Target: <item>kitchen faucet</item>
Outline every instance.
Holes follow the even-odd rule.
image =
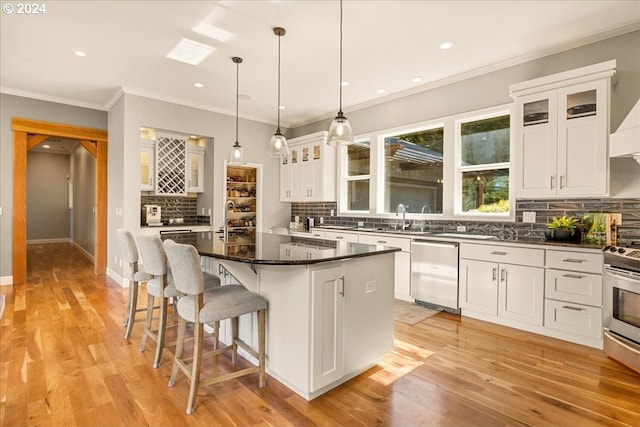
[[[402,213],[402,223],[401,230],[406,230],[409,228],[410,224],[408,226],[405,222],[406,216],[406,210],[405,206],[402,203],[397,206],[396,211],[396,215],[397,217],[399,213]]]
[[[228,240],[228,221],[227,219],[228,211],[235,208],[235,204],[232,200],[228,200],[225,204],[224,213],[224,220],[223,237],[223,241],[226,243]]]

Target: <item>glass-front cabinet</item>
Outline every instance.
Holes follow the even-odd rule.
[[[140,191],[154,191],[155,160],[155,142],[151,140],[142,139],[140,149]]]
[[[335,201],[335,172],[336,152],[335,147],[331,147],[326,144],[327,132],[322,131],[309,135],[289,140],[290,155],[281,159],[280,170],[280,201],[287,202]]]
[[[609,110],[611,78],[615,75],[615,60],[512,85],[511,91],[516,103],[516,196],[525,198],[546,197],[603,196],[609,193],[609,167],[608,154]]]

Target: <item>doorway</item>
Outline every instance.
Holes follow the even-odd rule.
[[[12,118],[14,159],[13,164],[13,238],[12,242],[13,254],[13,284],[26,283],[27,271],[26,231],[27,181],[27,152],[50,137],[58,137],[75,140],[95,158],[95,205],[96,210],[95,225],[94,271],[98,276],[106,273],[107,244],[107,132],[104,130],[18,118]]]

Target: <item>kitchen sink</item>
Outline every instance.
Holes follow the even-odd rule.
[[[440,237],[462,238],[469,239],[474,239],[483,240],[496,239],[496,237],[495,236],[487,235],[469,234],[463,233],[438,233],[433,236]]]

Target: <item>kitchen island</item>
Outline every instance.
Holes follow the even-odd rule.
[[[374,366],[379,358],[393,349],[394,254],[399,248],[355,243],[311,240],[265,233],[252,235],[232,234],[226,242],[213,233],[198,233],[195,245],[201,255],[204,271],[225,274],[225,281],[235,281],[268,299],[266,348],[267,372],[309,401]],[[256,320],[250,314],[240,319],[240,335],[249,343],[256,343]],[[223,324],[222,336],[229,333]]]

